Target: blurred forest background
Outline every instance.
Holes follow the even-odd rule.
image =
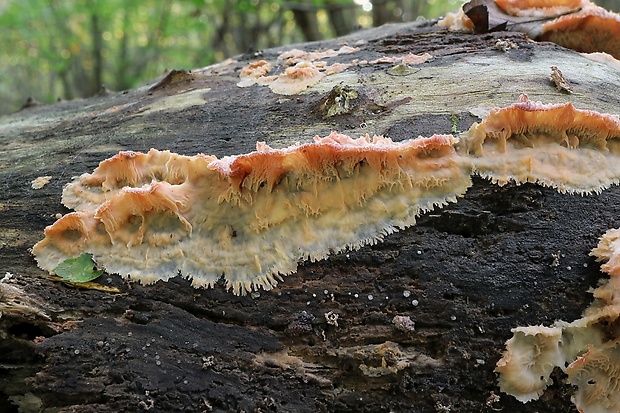
[[[119,91],[137,86],[155,78],[166,69],[188,69],[202,67],[240,53],[293,43],[324,39],[346,34],[358,29],[381,25],[388,22],[399,22],[435,18],[460,7],[462,0],[151,0],[0,0],[0,115],[17,111],[29,96],[43,102],[92,96],[104,85],[110,90]],[[599,0],[598,3],[610,9],[618,8],[619,0]]]

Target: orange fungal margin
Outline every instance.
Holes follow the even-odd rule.
[[[514,16],[550,17],[552,17],[575,11],[592,3],[588,0],[495,0],[496,4],[507,13]]]
[[[64,188],[63,202],[77,211],[63,217],[45,230],[45,238],[34,246],[33,251],[40,267],[52,271],[60,262],[85,252],[109,272],[147,283],[176,276],[179,271],[197,287],[213,286],[222,275],[235,294],[243,294],[261,288],[270,289],[285,275],[296,271],[299,260],[319,260],[331,253],[375,243],[394,231],[413,225],[420,213],[456,200],[470,185],[470,166],[454,150],[455,138],[448,134],[397,142],[379,136],[356,139],[333,133],[310,143],[277,150],[259,142],[256,152],[220,159],[202,154],[190,157],[153,149],[147,153],[123,152],[101,163],[92,174],[85,174]]]
[[[578,12],[566,15],[546,23],[542,26],[540,40],[553,42],[564,47],[581,52],[605,52],[620,60],[620,15],[607,11],[600,6],[591,5]]]
[[[465,152],[472,157],[474,171],[500,185],[513,181],[517,183],[534,182],[555,188],[562,192],[575,193],[585,193],[598,192],[620,181],[620,121],[618,116],[577,109],[570,103],[545,105],[539,102],[530,101],[526,95],[521,95],[517,103],[503,108],[495,109],[479,123],[474,123],[462,140]]]

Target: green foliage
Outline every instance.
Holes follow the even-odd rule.
[[[327,37],[348,32],[359,26],[365,27],[387,21],[413,20],[419,16],[432,17],[460,7],[460,0],[389,0],[380,2],[368,0],[148,0],[135,1],[116,0],[0,0],[0,62],[0,114],[15,111],[30,96],[44,102],[93,96],[104,85],[111,90],[125,90],[153,80],[167,69],[190,69],[204,66],[240,53],[309,40],[308,36]],[[387,13],[376,13],[367,9],[373,4]],[[383,20],[372,20],[380,14]]]
[[[54,268],[53,272],[63,280],[74,283],[82,283],[92,281],[101,275],[104,271],[96,269],[95,265],[90,254],[84,253],[76,258],[71,258],[67,259]]]
[[[457,132],[457,126],[458,122],[461,118],[461,117],[455,114],[452,114],[451,117],[452,126],[451,127],[451,132],[452,134],[456,134]]]

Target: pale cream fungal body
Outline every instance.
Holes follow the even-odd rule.
[[[620,121],[617,116],[576,109],[570,104],[544,105],[539,102],[533,102],[522,94],[518,102],[507,107],[493,110],[480,124],[474,123],[462,140],[465,152],[471,156],[475,172],[501,185],[513,181],[517,183],[534,182],[555,188],[562,192],[577,193],[598,192],[620,181]]]
[[[581,413],[620,412],[620,340],[617,336],[617,323],[620,316],[620,271],[618,265],[620,254],[619,230],[609,230],[601,239],[597,247],[592,250],[591,254],[601,261],[607,262],[600,268],[611,276],[608,280],[592,292],[596,300],[584,313],[583,317],[569,323],[560,321],[549,327],[540,326],[520,327],[513,330],[514,335],[506,344],[506,352],[498,362],[495,371],[500,374],[499,383],[502,391],[512,395],[523,402],[539,398],[547,386],[551,383],[550,374],[556,367],[562,370],[568,375],[567,382],[578,387],[573,400]]]
[[[381,137],[354,139],[335,133],[310,143],[277,150],[258,142],[256,152],[219,159],[208,155],[183,156],[166,151],[123,152],[101,163],[92,174],[84,174],[63,190],[63,204],[77,211],[66,215],[45,230],[45,238],[32,249],[41,268],[51,271],[64,260],[88,252],[105,270],[148,283],[176,276],[180,270],[196,286],[211,286],[222,276],[236,295],[276,285],[281,276],[296,271],[299,260],[319,260],[331,253],[379,242],[385,235],[414,224],[418,214],[457,199],[469,186],[472,171],[502,185],[508,182],[534,182],[572,193],[598,192],[620,181],[620,122],[617,116],[576,109],[570,104],[544,105],[522,96],[516,104],[492,110],[479,124],[474,124],[460,142],[449,134],[397,142]],[[620,338],[609,339],[610,326],[616,326],[620,311],[620,229],[608,230],[591,254],[604,263],[601,267],[611,278],[592,292],[596,300],[581,318],[570,323],[559,321],[551,326],[517,327],[497,368],[501,390],[524,402],[538,398],[551,381],[550,374],[556,367],[565,371],[569,382],[578,386],[574,401],[583,413],[620,411]]]
[[[291,67],[286,68],[284,72],[276,78],[273,82],[269,83],[270,89],[275,93],[285,95],[291,95],[296,94],[316,84],[325,76],[324,72],[320,70],[318,66],[311,62],[302,61]]]
[[[219,159],[203,155],[191,157],[153,150],[148,153],[123,152],[104,162],[91,174],[86,174],[64,189],[63,202],[77,211],[64,217],[46,230],[46,238],[33,248],[40,266],[50,271],[65,259],[87,252],[110,273],[117,273],[148,283],[176,276],[179,270],[197,286],[212,286],[223,274],[229,287],[237,294],[274,286],[281,275],[296,271],[299,260],[323,259],[330,253],[374,243],[390,233],[414,224],[418,214],[457,199],[470,186],[469,167],[454,151],[455,137],[443,135],[398,142],[381,137],[353,139],[333,132],[327,138],[316,138],[314,143],[278,150],[259,143],[255,153]]]

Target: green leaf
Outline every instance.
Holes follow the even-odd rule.
[[[82,283],[92,281],[101,275],[104,271],[96,269],[96,268],[91,255],[87,253],[84,253],[76,258],[69,258],[60,263],[53,271],[57,275],[63,280],[76,283]]]

